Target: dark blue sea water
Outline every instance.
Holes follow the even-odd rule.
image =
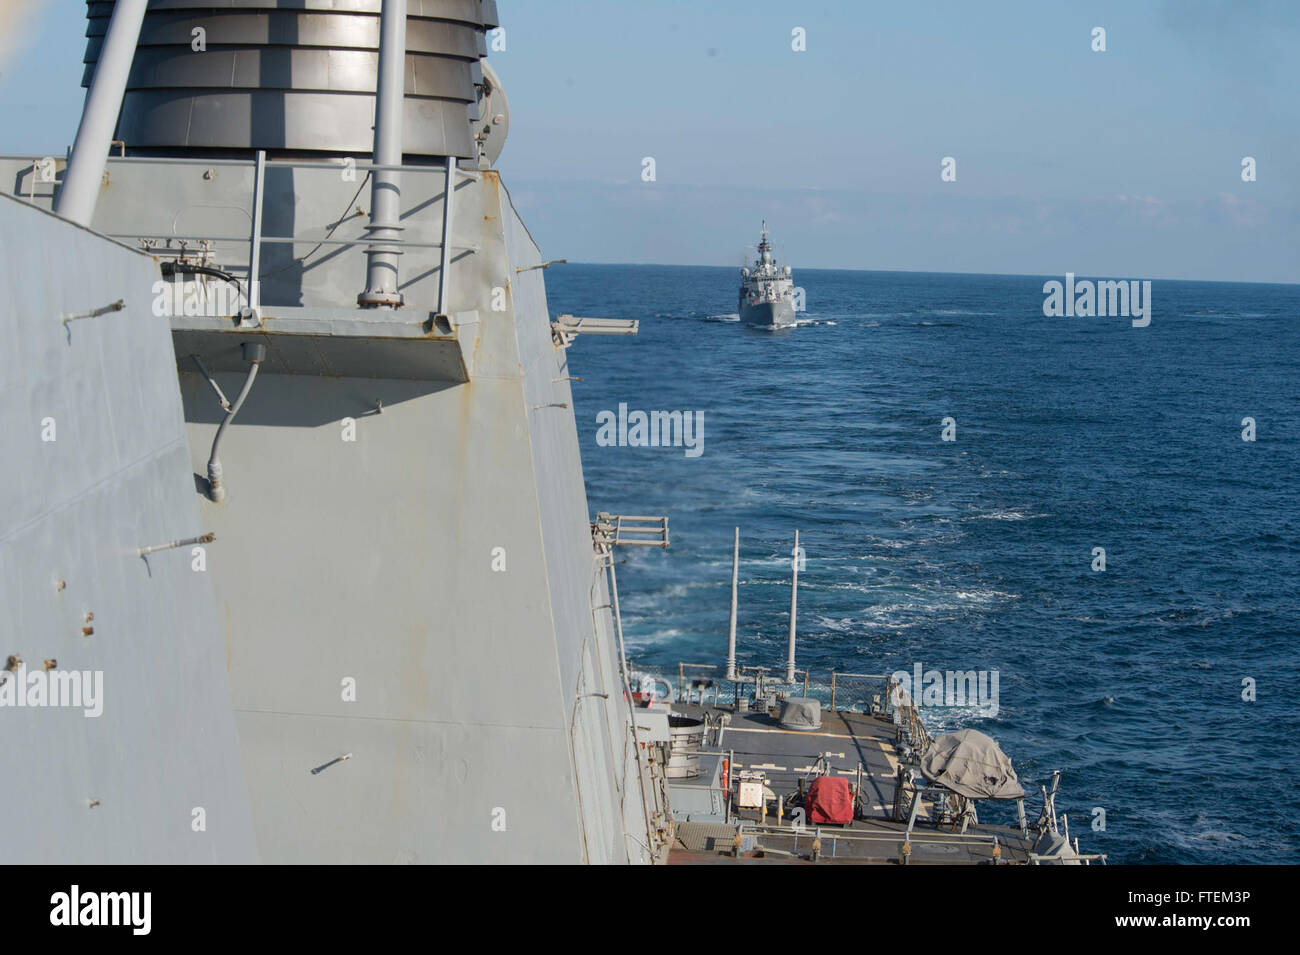
[[[977,727],[999,739],[1031,793],[1061,768],[1064,810],[1085,847],[1127,863],[1296,862],[1300,844],[1297,723],[1300,550],[1300,287],[1155,281],[1151,326],[1134,329],[1127,318],[1044,318],[1042,278],[799,270],[795,280],[807,293],[806,325],[779,334],[752,330],[735,321],[735,269],[567,265],[547,272],[551,311],[642,320],[638,338],[579,338],[570,355],[588,493],[593,511],[669,515],[673,546],[665,552],[628,549],[618,577],[629,653],[641,663],[720,662],[725,654],[732,527],[742,527],[740,647],[744,662],[779,664],[785,655],[792,534],[798,527],[808,560],[800,576],[799,665],[818,670],[998,669],[1001,711],[991,720],[968,710],[927,709],[932,728]],[[704,411],[704,454],[691,459],[678,449],[597,446],[595,415],[622,402],[631,409]],[[956,420],[957,441],[941,442],[941,419]],[[1088,828],[1098,805],[1107,811],[1105,832]],[[1257,441],[1242,441],[1242,418],[1257,422]],[[1106,571],[1092,571],[1094,547],[1105,547]],[[1257,682],[1256,702],[1241,699],[1246,677]]]

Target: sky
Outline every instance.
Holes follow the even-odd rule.
[[[877,2],[870,0],[498,0],[506,48],[489,54],[510,102],[510,132],[498,167],[520,213],[547,257],[576,261],[739,266],[765,218],[786,261],[800,267],[1300,282],[1300,3],[1202,0]],[[0,153],[63,153],[74,136],[83,96],[84,3],[72,0],[0,0],[6,23],[0,34],[0,100]],[[1255,159],[1256,181],[1242,181],[1242,158]],[[956,181],[941,180],[943,158],[955,159]],[[23,26],[10,27],[15,9],[34,7]],[[1105,28],[1106,50],[1093,50],[1095,27]],[[806,35],[806,50],[792,49],[795,28]],[[642,179],[645,158],[654,159],[654,181]]]

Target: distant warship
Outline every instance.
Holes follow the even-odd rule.
[[[757,258],[752,269],[742,268],[738,307],[741,321],[748,324],[771,328],[795,325],[794,290],[790,266],[781,268],[771,254],[771,246],[768,240],[769,231],[763,221]]]

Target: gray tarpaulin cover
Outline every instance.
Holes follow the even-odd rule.
[[[944,735],[934,739],[921,758],[921,771],[927,780],[939,783],[962,795],[972,798],[1013,799],[1023,796],[1024,792],[1008,758],[991,737],[972,729],[968,729]]]
[[[817,699],[792,697],[785,700],[780,719],[780,725],[786,729],[807,730],[815,730],[821,728],[820,709],[820,703]]]

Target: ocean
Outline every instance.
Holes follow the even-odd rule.
[[[638,664],[721,663],[725,658],[733,526],[741,529],[739,652],[741,663],[783,666],[788,623],[791,551],[796,528],[806,557],[799,577],[798,664],[814,671],[997,670],[998,713],[967,706],[922,708],[931,733],[972,726],[995,737],[1013,761],[1036,813],[1038,787],[1062,770],[1059,804],[1086,851],[1107,853],[1112,863],[1284,863],[1300,861],[1300,789],[1286,775],[1300,766],[1297,724],[1300,554],[1300,286],[1153,281],[1151,325],[1138,329],[1125,317],[1044,317],[1044,277],[796,270],[808,304],[799,327],[781,333],[751,329],[736,321],[736,268],[566,265],[546,273],[551,312],[641,320],[637,337],[579,337],[569,353],[589,507],[614,513],[669,516],[669,550],[621,548],[618,580],[628,653]],[[702,448],[616,446],[597,441],[598,414],[630,410],[700,412]],[[989,821],[1010,821],[1005,805],[980,810]],[[1245,417],[1254,421],[1254,442],[1242,438]]]

